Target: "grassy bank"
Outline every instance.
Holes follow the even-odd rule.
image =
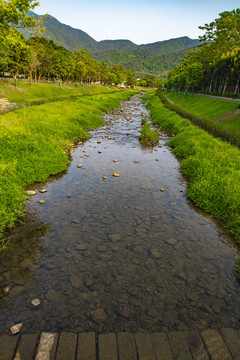
[[[182,158],[181,165],[182,172],[189,178],[189,186],[187,192],[188,197],[193,200],[196,205],[214,215],[217,219],[221,220],[238,242],[240,244],[240,150],[237,148],[219,139],[213,137],[205,131],[194,125],[187,119],[183,118],[174,112],[165,108],[158,96],[151,96],[147,106],[150,109],[152,122],[163,129],[176,135],[169,143],[175,154]]]
[[[15,103],[19,105],[25,103],[42,100],[48,99],[52,99],[71,96],[84,95],[100,93],[106,93],[112,91],[116,91],[118,89],[104,86],[98,86],[74,84],[60,84],[56,83],[52,84],[44,83],[32,83],[31,88],[27,81],[17,81],[17,84],[16,88],[13,81],[6,81],[0,80],[0,98],[7,98],[10,103]]]
[[[185,98],[182,93],[177,93],[169,91],[163,94],[170,100],[183,109],[196,115],[209,119],[215,119],[233,111],[234,107],[236,107],[237,103],[233,101],[197,96],[197,95],[192,96],[188,95]]]
[[[164,104],[165,107],[175,112],[183,118],[190,119],[192,123],[200,127],[205,130],[211,134],[215,137],[219,137],[226,141],[230,142],[233,145],[240,147],[240,132],[236,128],[228,126],[224,126],[221,121],[215,121],[205,117],[198,115],[183,108],[179,106],[174,103],[170,103],[168,98],[164,95],[168,95],[165,93],[163,94],[160,90],[157,93],[158,96]],[[221,101],[223,100],[213,99],[216,101]]]
[[[71,148],[71,144],[88,138],[86,131],[102,125],[103,121],[102,117],[104,113],[118,106],[121,101],[129,99],[137,91],[131,90],[127,90],[113,94],[109,94],[89,96],[82,97],[74,100],[68,100],[62,101],[60,107],[58,103],[51,103],[38,106],[33,106],[0,116],[0,234],[7,227],[11,227],[16,219],[24,213],[24,201],[26,200],[25,187],[35,182],[45,181],[51,175],[56,174],[66,169],[68,161],[68,153]]]

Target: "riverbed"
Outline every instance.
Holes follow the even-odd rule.
[[[35,184],[30,188],[38,193],[29,199],[25,219],[8,234],[10,239],[7,250],[0,251],[0,330],[3,334],[14,324],[23,323],[22,332],[53,331],[104,332],[127,331],[164,331],[229,327],[239,327],[240,311],[239,303],[240,287],[236,280],[235,263],[238,250],[234,242],[224,229],[209,215],[194,207],[186,196],[187,183],[180,172],[180,164],[167,145],[168,135],[160,132],[160,141],[154,148],[142,147],[138,141],[143,117],[149,119],[149,113],[137,94],[129,101],[122,103],[120,108],[104,116],[106,125],[91,132],[91,138],[83,144],[75,147],[71,155],[71,162],[66,172],[50,179],[45,184]],[[35,307],[30,303],[37,298],[41,304]]]

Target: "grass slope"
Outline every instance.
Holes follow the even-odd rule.
[[[101,93],[105,93],[113,91],[117,91],[117,89],[109,87],[101,86],[82,85],[76,84],[77,85],[69,84],[61,84],[61,85],[54,83],[55,84],[41,83],[33,83],[31,87],[29,86],[28,82],[22,80],[17,82],[17,88],[14,84],[14,80],[0,80],[0,98],[7,98],[10,102],[14,103],[21,104],[33,101],[48,99],[53,99],[63,97],[79,95],[85,95]]]
[[[231,112],[236,105],[236,102],[225,100],[211,98],[193,95],[192,97],[189,95],[185,97],[181,94],[173,92],[167,92],[163,94],[175,104],[186,110],[195,114],[212,120],[222,116],[223,115]]]
[[[51,103],[38,106],[33,106],[0,116],[0,235],[6,227],[11,227],[16,219],[24,214],[24,201],[26,200],[25,187],[35,182],[45,181],[50,175],[56,174],[66,169],[69,161],[68,154],[71,148],[71,144],[88,138],[86,131],[102,125],[103,121],[102,117],[104,113],[118,106],[121,101],[129,99],[137,91],[131,90],[114,93],[82,97],[72,100],[66,100],[61,102],[61,106],[57,103]]]
[[[198,127],[193,125],[188,119],[184,119],[174,112],[165,108],[158,96],[149,96],[150,99],[147,105],[151,112],[151,118],[153,123],[159,126],[163,129],[177,135],[168,144],[173,147],[174,153],[183,159],[181,163],[182,172],[189,178],[189,184],[187,194],[194,202],[199,207],[214,215],[217,219],[221,220],[235,238],[240,244],[240,150],[237,148],[219,139],[215,138],[203,130]]]

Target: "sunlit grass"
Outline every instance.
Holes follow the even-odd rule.
[[[232,101],[205,97],[194,95],[193,96],[187,95],[185,97],[181,94],[173,92],[167,92],[163,94],[166,96],[166,97],[177,105],[186,110],[200,116],[204,117],[208,119],[215,119],[223,115],[231,112],[236,107],[237,103]]]

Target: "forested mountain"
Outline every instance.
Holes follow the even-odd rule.
[[[91,37],[86,33],[78,29],[73,28],[60,22],[52,16],[48,16],[42,25],[45,29],[43,36],[49,40],[53,40],[56,44],[64,47],[71,51],[87,48],[99,61],[104,61],[111,65],[120,64],[124,64],[126,68],[134,70],[138,76],[148,74],[153,74],[159,76],[165,76],[167,72],[179,64],[184,55],[184,51],[191,48],[195,48],[198,44],[198,40],[194,40],[187,37],[184,37],[147,44],[138,45],[128,40],[105,40],[98,42]],[[37,20],[41,16],[31,12]],[[29,38],[29,34],[24,30],[24,35]]]

